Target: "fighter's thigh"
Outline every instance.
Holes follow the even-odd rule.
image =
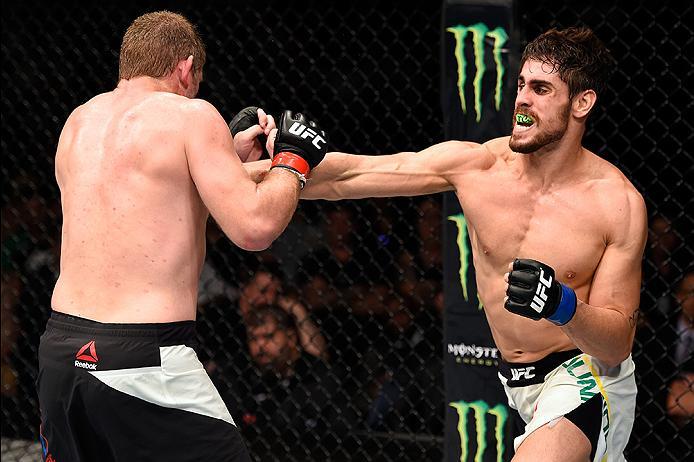
[[[536,461],[540,460],[548,462],[588,462],[591,452],[591,445],[589,440],[583,432],[573,423],[565,417],[560,417],[556,423],[546,424],[533,432],[522,442],[512,460],[514,462]]]

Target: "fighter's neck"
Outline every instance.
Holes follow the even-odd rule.
[[[543,189],[549,187],[553,184],[564,182],[576,177],[585,159],[585,153],[579,139],[571,142],[567,140],[561,140],[554,145],[549,145],[536,152],[528,154],[517,154],[519,172],[523,178],[539,183]]]
[[[161,78],[161,79],[145,76],[139,76],[129,79],[123,79],[119,81],[116,90],[123,90],[129,92],[149,92],[156,91],[176,93],[176,89],[171,80],[172,79]]]

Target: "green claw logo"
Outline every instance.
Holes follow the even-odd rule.
[[[470,439],[468,432],[468,416],[472,414],[475,424],[476,450],[474,458],[474,462],[482,462],[484,455],[487,450],[487,433],[488,429],[487,420],[488,416],[495,421],[494,430],[494,438],[496,441],[496,458],[497,462],[502,462],[505,450],[504,439],[504,430],[509,416],[507,408],[501,403],[491,408],[485,401],[480,400],[472,402],[458,401],[449,403],[449,406],[455,409],[458,414],[458,425],[457,427],[461,444],[461,453],[460,462],[468,461],[468,453],[471,446]]]
[[[458,214],[447,216],[448,221],[455,223],[457,231],[457,237],[456,242],[459,252],[460,263],[459,270],[459,275],[462,293],[464,300],[470,302],[470,297],[468,293],[468,278],[467,273],[470,267],[471,251],[468,239],[467,224],[465,216],[461,213]],[[482,311],[483,307],[481,299],[478,298],[478,309]]]
[[[490,31],[486,24],[478,23],[471,26],[459,25],[447,28],[446,31],[452,33],[456,42],[454,53],[457,61],[458,81],[458,88],[462,111],[467,114],[467,107],[465,95],[465,86],[467,78],[467,61],[465,55],[465,45],[467,34],[472,34],[473,49],[475,66],[476,70],[473,82],[474,98],[474,108],[477,122],[481,121],[482,111],[482,78],[487,69],[485,62],[485,38],[491,38],[494,42],[493,55],[497,73],[494,97],[496,112],[500,110],[502,98],[502,87],[505,70],[501,57],[502,49],[508,40],[508,34],[501,26]]]

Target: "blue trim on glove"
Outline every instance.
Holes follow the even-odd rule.
[[[569,322],[573,317],[576,311],[577,303],[576,295],[573,289],[562,284],[560,284],[562,291],[561,301],[553,315],[547,318],[550,321],[556,325],[561,326]]]

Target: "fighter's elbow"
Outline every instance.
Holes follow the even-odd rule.
[[[602,356],[598,358],[602,364],[606,367],[611,369],[620,365],[624,361],[628,358],[631,353],[631,345],[623,347],[615,348],[612,354]]]
[[[252,217],[242,220],[234,220],[234,223],[228,223],[227,226],[221,226],[224,232],[235,245],[244,250],[249,251],[261,251],[267,249],[279,235],[282,230],[278,230],[276,225],[267,220],[262,219],[258,217]]]
[[[246,223],[247,230],[246,228],[234,243],[244,250],[251,251],[263,251],[270,247],[279,234],[275,227],[270,224],[264,223],[260,220],[253,220],[253,223]]]
[[[611,332],[609,344],[603,346],[602,350],[606,350],[598,358],[604,365],[611,368],[618,366],[631,355],[635,332],[633,328],[633,321],[636,317],[632,316],[627,322],[620,324]]]
[[[599,358],[601,363],[607,368],[610,369],[614,368],[620,365],[626,358],[626,357],[621,358],[616,357],[612,357],[608,358],[606,357],[604,358]]]

